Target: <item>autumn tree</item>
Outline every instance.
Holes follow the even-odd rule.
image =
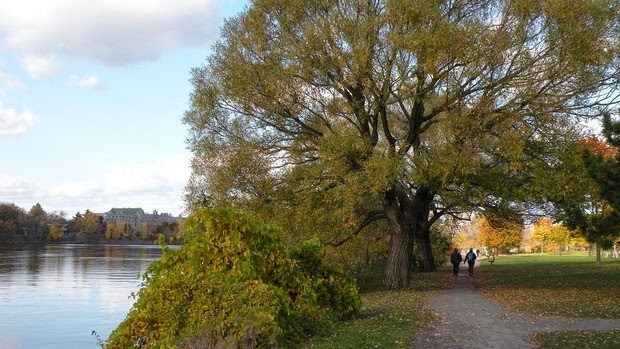
[[[599,215],[590,217],[591,224],[590,231],[586,230],[586,236],[591,240],[596,239],[598,247],[597,254],[600,260],[600,247],[610,248],[617,242],[620,237],[620,152],[617,151],[620,146],[620,122],[612,120],[610,114],[605,114],[603,120],[603,133],[607,141],[607,146],[602,149],[598,148],[596,149],[588,148],[583,152],[584,161],[589,177],[595,182],[599,195],[603,200],[602,209]]]
[[[107,222],[106,226],[105,237],[107,239],[116,239],[116,240],[120,239],[124,237],[126,231],[127,225],[124,221],[120,220],[120,221]]]
[[[543,217],[533,225],[533,230],[532,237],[541,242],[541,253],[544,253],[544,248],[546,244],[551,243],[555,244],[560,254],[564,246],[568,245],[571,239],[571,233],[568,228],[561,224],[554,224],[550,217]]]
[[[545,190],[555,186],[550,169],[566,140],[573,138],[575,117],[589,117],[610,104],[617,90],[618,58],[617,36],[620,19],[617,0],[432,0],[428,1],[344,0],[295,1],[255,0],[241,13],[227,22],[205,66],[193,69],[191,103],[184,120],[191,127],[188,139],[193,155],[193,174],[187,188],[188,207],[228,204],[253,208],[297,230],[293,240],[316,234],[326,244],[340,246],[380,219],[388,222],[390,239],[384,283],[388,287],[402,287],[409,283],[414,243],[422,270],[435,270],[430,238],[431,226],[442,217],[470,211],[522,206],[523,202],[540,202]]]
[[[146,240],[148,239],[149,235],[149,230],[148,223],[144,222],[142,222],[140,226],[140,235],[141,239]]]
[[[15,241],[17,237],[17,234],[23,232],[23,228],[22,223],[25,213],[22,209],[13,204],[5,203],[7,204],[0,204],[0,242],[7,243]]]
[[[7,242],[12,241],[16,238],[16,234],[23,233],[23,225],[25,214],[24,210],[20,208],[13,204],[5,203],[7,204],[0,204],[0,241],[5,241]]]
[[[55,224],[59,226],[63,226],[67,224],[68,223],[66,218],[67,214],[67,213],[61,210],[57,211],[48,212],[46,215],[46,222],[49,224]]]
[[[491,254],[496,255],[501,251],[507,251],[514,247],[518,247],[521,241],[521,233],[523,229],[523,224],[521,220],[517,218],[510,219],[502,217],[495,217],[489,218],[485,216],[480,216],[475,220],[474,225],[478,231],[478,235],[481,243],[486,246],[488,250],[492,251]]]
[[[535,223],[533,229],[532,237],[537,240],[541,242],[541,253],[544,253],[544,248],[545,244],[551,240],[552,232],[552,220],[548,217],[544,217]]]
[[[53,222],[50,226],[49,231],[47,238],[48,242],[49,241],[57,240],[63,237],[64,232],[62,228],[63,227],[61,227],[54,223]]]
[[[14,223],[18,223],[21,219],[22,220],[25,214],[24,210],[13,204],[6,203],[8,204],[0,204],[0,220]]]
[[[554,226],[553,233],[551,237],[551,241],[557,246],[557,251],[561,254],[564,249],[570,244],[571,240],[573,234],[570,229],[562,224],[558,224]]]
[[[46,237],[48,232],[48,228],[46,225],[46,220],[47,214],[40,204],[41,203],[35,203],[28,212],[25,218],[25,226],[29,233],[33,234],[35,238],[42,237]]]
[[[81,231],[82,218],[82,214],[79,212],[77,212],[74,217],[69,220],[68,225],[70,231],[78,232]]]
[[[97,222],[98,216],[92,212],[87,209],[84,215],[78,213],[75,217],[73,226],[76,231],[91,233],[95,232],[97,228]]]
[[[604,122],[604,132],[607,142],[594,137],[586,138],[575,147],[567,150],[566,154],[574,159],[565,163],[573,163],[572,168],[567,171],[571,177],[564,181],[571,190],[563,192],[555,201],[559,211],[559,217],[569,228],[577,230],[588,242],[596,244],[596,259],[600,264],[601,258],[601,248],[610,248],[620,235],[620,202],[617,197],[620,193],[620,175],[620,157],[616,148],[620,145],[617,136],[620,132],[618,123],[612,121],[609,115],[605,113]]]

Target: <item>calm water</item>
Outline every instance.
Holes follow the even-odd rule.
[[[51,245],[36,248],[0,249],[0,349],[61,348],[98,348],[97,339],[91,333],[95,330],[102,339],[106,339],[112,330],[124,319],[134,300],[127,297],[139,289],[141,275],[151,261],[158,259],[160,255],[160,246]]]

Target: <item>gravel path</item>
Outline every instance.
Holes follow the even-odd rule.
[[[531,335],[537,332],[568,330],[605,330],[620,329],[620,319],[586,319],[549,316],[538,316],[511,311],[507,307],[488,298],[474,289],[474,279],[468,276],[467,269],[462,263],[458,278],[455,278],[455,287],[430,297],[428,306],[437,313],[440,319],[428,327],[419,331],[413,336],[410,349],[432,349],[483,348],[487,349],[496,348],[506,349],[519,348],[537,348],[531,339]]]

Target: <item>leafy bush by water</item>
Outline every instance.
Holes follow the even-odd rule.
[[[302,340],[311,336],[327,334],[333,329],[335,320],[353,317],[359,312],[360,301],[354,281],[332,266],[324,265],[320,260],[321,247],[319,241],[307,241],[291,251],[282,240],[280,230],[249,214],[225,208],[199,210],[187,218],[184,227],[188,242],[177,250],[163,248],[162,259],[151,264],[143,276],[144,285],[138,293],[138,299],[124,321],[112,333],[106,345],[110,348],[128,348],[132,347],[157,348],[192,347],[260,348],[297,346]]]

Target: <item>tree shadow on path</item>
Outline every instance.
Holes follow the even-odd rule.
[[[504,349],[519,348],[537,348],[531,337],[536,332],[560,331],[567,330],[609,330],[620,329],[620,319],[594,319],[572,318],[553,316],[540,316],[511,311],[507,307],[488,298],[483,294],[475,290],[475,277],[470,277],[467,272],[467,267],[462,265],[458,277],[455,277],[455,284],[453,288],[431,295],[427,305],[438,315],[438,319],[429,326],[414,334],[411,344],[409,349],[462,348],[499,348]]]

